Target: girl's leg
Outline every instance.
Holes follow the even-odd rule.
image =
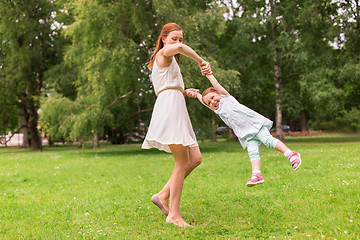
[[[263,183],[264,181],[263,177],[261,176],[261,172],[260,168],[261,166],[261,162],[259,153],[259,149],[261,142],[256,138],[252,138],[254,139],[249,140],[247,146],[247,148],[252,168],[252,176],[248,181],[246,185],[249,187],[255,186],[255,185]]]
[[[285,157],[287,157],[291,164],[294,169],[295,170],[296,170],[300,167],[301,163],[301,161],[300,154],[296,152],[292,151],[282,142],[278,139],[274,138],[270,133],[268,129],[264,127],[262,127],[257,135],[257,138],[265,145],[270,148],[274,148],[284,154]]]
[[[187,148],[190,161],[187,167],[186,171],[185,178],[191,173],[194,168],[201,164],[202,160],[202,156],[199,148],[198,146],[196,147]],[[167,214],[166,214],[169,208],[168,202],[170,195],[170,178],[163,188],[157,195],[157,196],[165,210],[165,212],[163,211],[165,215],[169,215]]]
[[[251,164],[252,168],[252,171],[260,171],[261,163],[259,152],[259,149],[261,142],[256,139],[252,139],[250,140],[249,140],[247,145],[247,149]]]
[[[181,227],[188,226],[188,224],[181,218],[180,213],[180,202],[183,185],[186,174],[187,169],[190,162],[189,155],[188,147],[185,147],[181,145],[170,145],[171,151],[175,159],[175,166],[171,176],[169,185],[170,191],[170,203],[169,214],[166,221],[173,223]]]

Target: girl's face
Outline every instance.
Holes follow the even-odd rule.
[[[215,110],[219,108],[219,105],[221,97],[220,94],[219,94],[215,92],[210,92],[204,96],[203,100],[205,104],[209,106],[212,110]]]
[[[172,44],[181,43],[183,42],[183,31],[174,31],[170,32],[167,36],[168,37],[163,37],[162,40],[164,44],[164,46],[168,44]]]

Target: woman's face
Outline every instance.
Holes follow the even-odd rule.
[[[172,44],[181,43],[183,42],[183,31],[174,31],[170,32],[167,36],[168,37],[163,37],[162,40],[164,44],[164,46],[168,44]]]

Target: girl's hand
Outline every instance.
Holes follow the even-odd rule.
[[[199,66],[202,73],[202,75],[212,75],[211,67],[209,62],[203,60],[200,64],[199,62]]]
[[[190,88],[192,89],[187,89],[184,91],[188,97],[195,98],[196,98],[198,93],[199,93],[199,90],[197,89]]]

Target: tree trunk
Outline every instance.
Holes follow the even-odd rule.
[[[55,146],[54,145],[54,141],[52,139],[50,135],[48,137],[48,145],[51,147]]]
[[[99,148],[100,144],[99,143],[99,134],[97,133],[94,134],[93,147],[95,148]]]
[[[24,106],[22,109],[22,125],[23,141],[21,147],[24,148],[29,148],[29,144],[28,129],[28,115],[26,110]]]
[[[217,128],[216,124],[216,120],[214,116],[212,116],[212,128],[211,137],[211,141],[216,142],[216,132]]]
[[[274,74],[275,88],[276,108],[276,138],[277,138],[282,141],[284,140],[284,136],[282,126],[282,92],[281,94],[282,86],[282,72],[280,60],[278,58],[278,53],[275,45],[274,50]]]
[[[304,131],[308,132],[309,130],[307,122],[306,115],[304,111],[301,111],[300,114],[300,120],[301,130]]]
[[[38,122],[38,116],[37,109],[34,104],[34,103],[31,99],[28,104],[27,110],[29,115],[28,126],[29,132],[31,136],[31,148],[34,150],[39,150],[40,148],[40,137],[39,135],[37,126]]]
[[[78,139],[78,148],[82,148],[83,147],[82,143],[82,139],[80,136]]]
[[[281,82],[277,78],[275,73],[275,87],[276,105],[276,138],[277,138],[282,141],[284,140],[284,138],[282,126],[282,109],[281,111],[282,105],[281,86]],[[276,64],[275,67],[276,68],[277,68]]]
[[[276,138],[277,138],[282,141],[284,140],[284,136],[282,126],[282,92],[281,94],[282,88],[282,72],[281,61],[277,47],[276,25],[276,22],[273,26],[273,38],[272,36],[273,44],[273,51],[274,57],[273,55],[274,63],[274,77],[275,87],[276,109]],[[275,17],[276,13],[276,1],[272,1],[271,3],[271,7],[272,13]]]

